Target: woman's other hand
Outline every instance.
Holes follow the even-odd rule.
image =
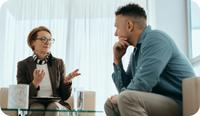
[[[37,89],[39,85],[43,79],[45,75],[45,73],[43,69],[35,69],[33,73],[33,76],[34,78],[32,82]]]

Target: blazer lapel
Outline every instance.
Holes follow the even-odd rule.
[[[33,74],[34,70],[36,69],[36,65],[33,59],[31,57],[28,61],[27,66],[28,64],[29,69],[27,70],[29,70],[31,75],[30,76],[30,81],[32,81],[34,79]]]

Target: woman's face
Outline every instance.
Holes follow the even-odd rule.
[[[34,48],[34,52],[39,53],[37,52],[42,53],[48,53],[50,51],[51,45],[53,41],[50,33],[46,31],[41,31],[37,32],[37,37],[35,41],[34,40],[32,44]]]

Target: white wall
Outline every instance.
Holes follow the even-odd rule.
[[[155,13],[151,14],[150,15],[150,24],[154,23],[153,24],[153,28],[159,29],[164,31],[170,35],[172,37],[179,48],[186,56],[187,54],[187,42],[188,44],[187,35],[187,17],[186,0],[152,0],[148,2],[153,2],[151,3],[150,4],[149,9]],[[153,18],[153,22],[152,20]]]

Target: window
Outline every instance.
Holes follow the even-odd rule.
[[[190,0],[189,3],[189,30],[190,33],[189,34],[190,42],[189,40],[190,52],[190,58],[194,61],[199,61],[200,59],[200,44],[199,46],[200,42],[200,0]]]

